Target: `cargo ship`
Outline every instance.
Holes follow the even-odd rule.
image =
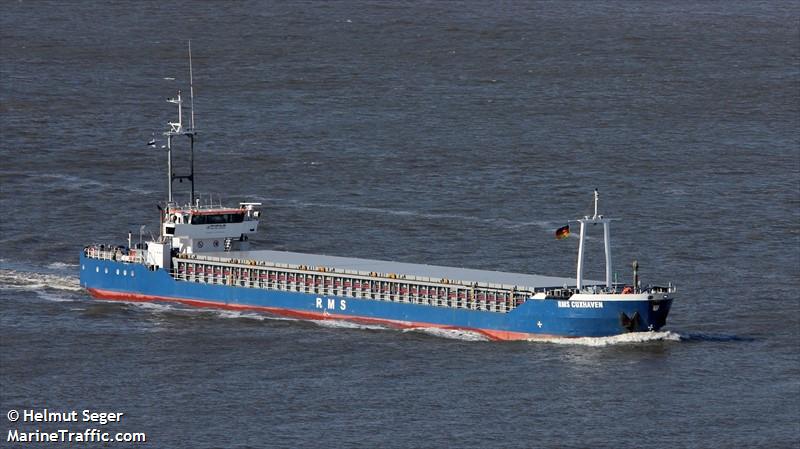
[[[677,289],[671,284],[642,286],[635,261],[631,283],[612,282],[610,218],[598,214],[599,193],[594,190],[594,214],[575,219],[556,231],[556,238],[568,237],[570,224],[579,225],[576,276],[567,278],[278,251],[250,249],[249,236],[258,232],[261,203],[243,202],[231,207],[201,201],[195,194],[194,149],[197,134],[194,125],[191,49],[189,53],[191,120],[185,125],[182,92],[167,101],[177,106],[177,122],[170,122],[164,134],[167,164],[167,197],[164,206],[159,205],[159,235],[146,241],[133,242],[129,231],[127,245],[92,244],[84,247],[80,255],[80,283],[95,299],[125,301],[162,301],[197,307],[259,312],[310,320],[340,320],[405,329],[422,328],[456,329],[480,333],[491,340],[521,340],[558,337],[604,337],[630,332],[657,331],[664,326]],[[605,255],[605,282],[583,279],[585,244],[588,225],[602,225]],[[173,148],[180,139],[189,153],[188,173],[177,175],[173,166]],[[176,201],[173,194],[174,181],[189,181],[188,202]]]

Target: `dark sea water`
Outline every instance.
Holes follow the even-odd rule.
[[[36,430],[37,424],[8,422],[8,409],[101,410],[125,412],[125,419],[103,430],[147,433],[149,448],[366,447],[533,448],[537,447],[776,448],[800,446],[800,4],[796,2],[368,2],[60,2],[8,0],[0,10],[0,447],[17,447],[5,440],[9,429]],[[157,229],[157,203],[165,198],[165,153],[144,145],[175,113],[163,99],[188,86],[186,43],[192,38],[198,147],[198,189],[226,201],[263,201],[266,218],[254,244],[264,248],[572,277],[578,240],[555,241],[552,232],[567,220],[590,212],[592,189],[601,191],[601,213],[618,218],[611,235],[618,278],[629,279],[631,261],[638,259],[645,283],[674,281],[680,290],[664,332],[632,337],[495,343],[462,332],[402,331],[352,325],[275,319],[256,314],[92,301],[78,286],[78,252],[89,242],[124,243],[128,230]],[[603,278],[601,237],[595,232],[588,248],[588,278]]]

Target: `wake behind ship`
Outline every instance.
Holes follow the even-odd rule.
[[[86,245],[80,256],[80,282],[96,299],[130,301],[166,301],[191,306],[256,311],[308,319],[330,319],[379,324],[401,328],[437,328],[475,331],[495,340],[513,340],[559,336],[576,337],[610,336],[626,332],[654,331],[664,327],[676,289],[672,286],[641,286],[635,266],[632,285],[611,281],[610,219],[598,214],[598,192],[594,191],[594,215],[572,220],[580,225],[576,278],[565,278],[264,250],[251,250],[248,236],[257,233],[260,215],[259,203],[241,203],[233,207],[200,203],[194,191],[194,146],[196,136],[193,107],[189,126],[184,125],[181,92],[168,102],[177,105],[177,122],[170,122],[166,132],[167,172],[167,202],[160,210],[159,236],[151,241],[134,244],[129,233],[127,245]],[[606,282],[583,280],[584,250],[587,224],[601,224],[604,232]],[[173,167],[173,145],[178,137],[187,138],[190,158],[189,174],[177,175]],[[180,204],[173,198],[173,182],[187,180],[191,187],[188,204]],[[558,239],[569,234],[569,224],[556,232]],[[190,91],[193,97],[190,50]]]

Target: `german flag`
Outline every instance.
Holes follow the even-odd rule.
[[[569,225],[565,225],[565,226],[558,228],[555,232],[555,238],[559,240],[561,240],[566,238],[570,235]]]

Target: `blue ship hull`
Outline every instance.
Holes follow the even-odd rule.
[[[180,281],[174,279],[163,269],[151,270],[140,264],[91,258],[81,254],[80,282],[95,298],[126,301],[166,301],[201,307],[212,307],[235,310],[253,310],[308,319],[335,319],[369,323],[378,323],[401,328],[430,327],[476,331],[496,340],[511,340],[558,336],[573,337],[597,337],[617,335],[625,332],[658,330],[664,325],[673,299],[649,300],[608,300],[607,296],[600,295],[589,303],[549,299],[529,299],[509,312],[504,313],[357,298],[346,296],[323,296],[314,294]]]

